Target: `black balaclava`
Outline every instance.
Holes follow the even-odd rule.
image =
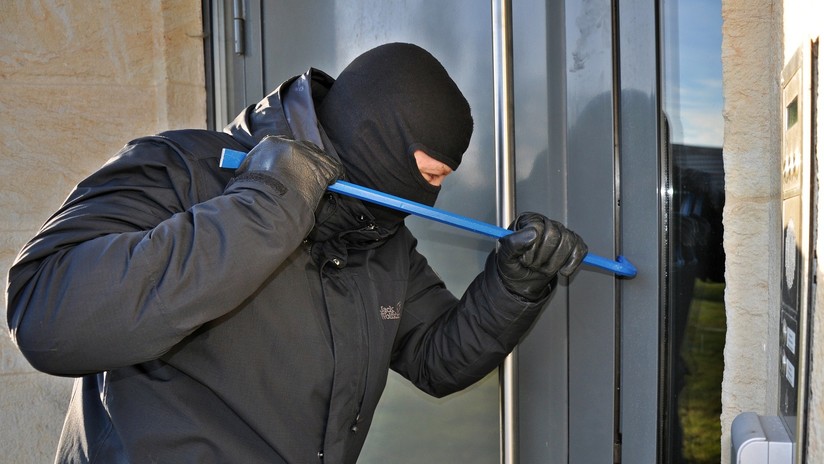
[[[425,50],[413,44],[392,43],[377,47],[360,55],[343,70],[317,109],[318,118],[338,152],[346,171],[347,179],[361,185],[431,206],[435,203],[440,188],[430,185],[419,173],[413,154],[418,149],[456,170],[469,143],[473,129],[473,122],[468,102],[438,60]],[[380,225],[390,227],[400,222],[405,214],[370,204],[366,204]]]

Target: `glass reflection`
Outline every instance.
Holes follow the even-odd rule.
[[[722,212],[724,201],[724,183],[722,153],[723,131],[721,79],[721,19],[720,0],[662,0],[663,22],[663,90],[670,190],[668,252],[667,381],[665,462],[678,463],[718,463],[721,458],[721,386],[726,325],[724,305],[724,262]]]

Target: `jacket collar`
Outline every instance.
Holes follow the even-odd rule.
[[[339,159],[337,152],[317,119],[314,106],[321,102],[334,82],[333,78],[318,69],[310,68],[306,73],[289,79],[255,105],[248,106],[223,130],[250,150],[267,135],[280,135],[299,140],[307,140],[321,147],[329,156]],[[316,223],[308,238],[312,242],[325,244],[320,247],[313,247],[313,253],[319,252],[326,256],[333,254],[344,258],[348,249],[366,249],[378,246],[397,231],[400,224],[390,229],[376,226],[374,217],[360,200],[329,193],[315,211]]]
[[[323,148],[328,152],[331,147],[323,143],[325,137],[316,116],[314,107],[321,102],[335,80],[323,71],[311,68],[306,72],[287,80],[256,104],[247,107],[228,125],[223,130],[250,150],[267,135],[280,135],[299,140],[310,141]]]
[[[338,267],[344,267],[347,262],[349,252],[353,250],[366,250],[378,247],[395,234],[403,223],[399,223],[391,229],[384,228],[375,224],[374,218],[360,200],[335,194],[329,194],[324,198],[316,211],[316,224],[307,238],[310,245],[313,258],[319,264],[327,260],[336,259]]]

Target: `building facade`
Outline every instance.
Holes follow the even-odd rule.
[[[642,261],[637,279],[616,282],[611,276],[580,274],[560,295],[521,348],[520,462],[583,462],[600,448],[628,463],[637,455],[674,463],[684,447],[669,442],[689,431],[670,422],[660,436],[662,410],[677,411],[674,367],[678,362],[672,327],[657,318],[678,303],[668,296],[672,262],[658,243],[684,238],[667,234],[680,220],[664,215],[664,198],[685,203],[672,194],[676,169],[701,159],[722,159],[723,171],[692,165],[701,180],[723,178],[723,276],[723,286],[701,285],[705,295],[720,291],[723,332],[701,324],[704,332],[685,332],[684,338],[706,342],[721,333],[719,393],[720,412],[706,429],[719,428],[711,459],[730,462],[732,421],[743,412],[782,417],[804,449],[796,455],[810,463],[824,461],[824,376],[815,364],[824,358],[824,296],[815,283],[820,272],[814,258],[824,244],[819,234],[818,181],[821,90],[817,43],[824,31],[822,6],[813,0],[718,0],[721,116],[700,130],[720,133],[720,146],[708,147],[684,137],[670,104],[684,103],[688,97],[668,95],[667,76],[686,76],[689,65],[670,66],[659,50],[702,37],[704,32],[666,23],[668,11],[686,18],[702,1],[623,2],[556,1],[513,4],[520,205],[551,211],[576,227],[615,231],[619,239],[592,237],[590,249],[623,252]],[[132,138],[174,128],[214,126],[285,75],[320,61],[333,76],[347,60],[375,42],[410,38],[437,52],[471,98],[478,128],[470,150],[488,154],[494,145],[492,87],[494,14],[465,1],[426,3],[335,2],[326,15],[313,15],[311,1],[267,18],[267,2],[244,1],[247,55],[233,55],[231,2],[182,0],[96,3],[48,0],[2,4],[0,49],[0,143],[4,188],[0,193],[0,268],[4,275],[17,252],[77,183]],[[5,462],[33,463],[51,461],[71,389],[71,381],[33,372],[7,337],[0,337],[0,455]],[[383,415],[376,420],[387,430],[404,427],[394,410],[440,414],[439,424],[400,444],[376,427],[363,462],[381,462],[383,443],[426,450],[454,461],[455,438],[443,433],[451,414],[460,422],[485,422],[466,443],[484,456],[462,455],[473,462],[497,462],[497,379],[492,376],[464,395],[444,401],[421,399],[403,403],[414,392],[392,379]],[[466,178],[448,192],[461,200],[438,205],[492,222],[495,214],[466,199],[494,200],[494,188],[477,180],[493,175],[491,155],[469,163]],[[327,42],[305,41],[304,57],[268,41],[263,25],[280,20],[297,36],[310,26],[331,36]],[[437,257],[458,248],[462,262],[477,262],[487,244],[431,240],[425,223],[415,223],[425,249]],[[630,154],[597,169],[569,154],[612,152],[615,146],[638,150],[651,145],[652,168]],[[604,175],[611,187],[591,193],[609,205],[602,211],[577,197],[576,183],[597,184]],[[612,309],[601,334],[589,331],[603,301]],[[638,217],[660,229],[636,245]],[[459,288],[469,278],[444,263],[446,281]],[[606,225],[568,211],[595,208]],[[652,201],[653,213],[635,213],[631,201]],[[620,209],[612,206],[615,176],[624,192]],[[801,421],[793,421],[787,400],[797,397]],[[660,156],[666,132],[674,136],[667,159]],[[408,31],[391,22],[401,16],[422,32]],[[269,58],[254,60],[255,44],[265,44]],[[599,289],[596,297],[575,292],[583,286]],[[591,88],[607,88],[607,97],[585,93]],[[580,134],[574,123],[578,117],[587,122]],[[796,298],[787,297],[787,288],[801,288]],[[598,342],[606,342],[610,355],[603,357]],[[238,81],[237,66],[245,68],[245,82]],[[528,120],[552,120],[536,128]],[[634,127],[652,127],[653,137]],[[489,69],[474,75],[461,69]],[[640,401],[647,391],[657,400]],[[791,172],[801,173],[795,188]],[[271,63],[290,65],[283,72]],[[685,462],[706,462],[694,455]],[[635,176],[651,175],[649,184]],[[563,118],[552,112],[565,107]],[[592,402],[598,407],[580,414]],[[798,151],[789,146],[798,137]]]

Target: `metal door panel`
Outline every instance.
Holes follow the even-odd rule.
[[[560,287],[550,305],[519,349],[521,408],[521,456],[525,462],[612,462],[613,453],[622,453],[627,462],[653,462],[656,451],[658,316],[658,158],[655,37],[655,11],[639,1],[623,2],[616,8],[610,1],[572,1],[547,3],[545,11],[538,2],[516,4],[516,113],[518,144],[518,210],[537,209],[565,222],[585,237],[592,251],[608,255],[622,251],[645,271],[638,279],[616,282],[611,276],[587,269],[579,273],[568,287]],[[621,442],[619,419],[627,426],[623,449],[612,445]],[[537,120],[546,122],[544,139],[533,128]],[[533,68],[545,66],[544,80],[536,79]],[[619,189],[631,203],[619,207]],[[614,20],[621,26],[621,33],[613,29]],[[546,113],[534,109],[545,103]],[[617,382],[623,382],[624,389],[619,391]],[[620,364],[622,375],[615,371]]]
[[[618,9],[620,64],[619,136],[620,184],[620,239],[621,253],[630,258],[639,270],[637,278],[620,282],[620,404],[621,458],[624,463],[659,463],[657,445],[658,421],[659,311],[660,297],[660,240],[662,229],[660,218],[662,190],[660,165],[659,113],[656,31],[656,10],[645,0],[622,0]]]
[[[615,256],[615,225],[614,118],[611,4],[608,0],[568,2],[565,7],[567,122],[567,224],[584,237],[592,251],[607,256]],[[613,458],[615,375],[615,278],[610,274],[587,270],[577,274],[569,285],[569,430],[569,462],[609,462]]]
[[[563,2],[543,2],[539,0],[517,1],[513,7],[516,157],[516,208],[519,212],[536,211],[566,223],[566,114],[564,110],[566,98],[563,73],[565,56],[563,48],[564,38]],[[552,300],[518,348],[519,384],[520,461],[524,463],[567,463],[569,437],[568,404],[569,394],[568,353],[567,286],[560,286],[555,291]]]

